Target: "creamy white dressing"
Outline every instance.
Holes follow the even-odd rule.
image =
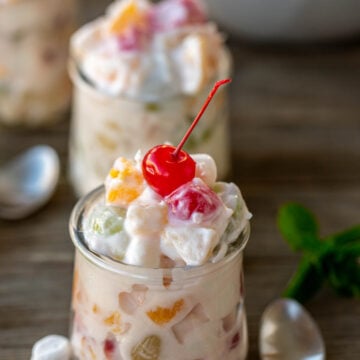
[[[161,259],[165,256],[172,260],[175,266],[187,265],[192,266],[202,265],[208,261],[218,261],[226,255],[229,244],[237,239],[251,215],[237,186],[231,183],[216,182],[216,166],[213,160],[209,155],[197,154],[192,157],[196,161],[196,176],[190,183],[195,186],[203,188],[215,196],[214,208],[205,213],[201,210],[194,210],[186,220],[171,212],[169,199],[162,197],[153,190],[142,177],[140,168],[141,158],[138,153],[136,160],[132,161],[122,158],[117,159],[105,181],[106,197],[106,205],[100,203],[85,222],[85,238],[90,249],[128,264],[155,268],[161,266]],[[177,189],[177,198],[186,197],[188,183]],[[181,214],[187,211],[181,207],[186,205],[180,204],[178,210]],[[134,199],[128,198],[128,193],[133,194],[140,193]]]

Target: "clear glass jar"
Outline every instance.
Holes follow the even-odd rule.
[[[127,265],[96,254],[87,248],[82,229],[83,220],[92,208],[105,194],[102,186],[79,201],[72,213],[70,221],[70,233],[76,249],[72,303],[72,320],[71,341],[75,357],[82,360],[93,359],[136,360],[146,359],[157,360],[191,360],[200,359],[223,360],[241,360],[246,358],[248,343],[244,296],[242,260],[243,251],[249,236],[249,223],[245,228],[231,252],[218,262],[195,267],[156,269]]]
[[[0,123],[8,125],[16,125],[20,124],[29,126],[44,125],[54,121],[69,107],[71,96],[71,84],[67,74],[68,42],[71,34],[75,28],[76,0],[6,0],[0,3]]]
[[[221,55],[220,67],[217,78],[206,86],[198,93],[193,96],[178,95],[160,99],[151,102],[123,97],[114,97],[103,93],[87,82],[81,75],[74,62],[70,62],[70,73],[74,87],[72,122],[70,145],[70,177],[75,190],[78,195],[83,195],[102,184],[111,165],[120,154],[125,157],[132,159],[139,148],[145,152],[154,146],[166,142],[170,142],[176,145],[181,139],[201,108],[216,80],[229,77],[231,65],[229,52],[225,51]],[[204,114],[185,146],[185,150],[191,153],[207,153],[213,157],[218,167],[218,178],[223,179],[228,174],[230,166],[230,153],[228,133],[228,114],[227,89],[224,87],[219,90]]]

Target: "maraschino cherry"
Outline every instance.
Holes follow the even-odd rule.
[[[189,220],[194,213],[201,214],[201,219],[197,220],[202,222],[205,221],[210,220],[216,211],[221,205],[221,201],[217,194],[207,185],[200,179],[194,178],[193,180],[186,183],[174,190],[171,194],[166,197],[166,203],[168,204],[170,216],[173,216],[178,219],[183,220]]]
[[[143,175],[150,187],[162,196],[168,195],[180,186],[190,181],[194,178],[195,174],[196,163],[187,152],[183,151],[182,148],[185,143],[202,116],[211,100],[220,86],[224,84],[229,83],[232,79],[225,79],[216,82],[208,97],[191,125],[180,142],[177,147],[164,144],[156,146],[149,150],[144,157],[142,164]]]

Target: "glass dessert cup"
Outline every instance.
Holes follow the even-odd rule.
[[[34,126],[45,125],[59,119],[61,114],[68,110],[71,98],[71,83],[67,75],[68,43],[71,34],[75,28],[76,0],[8,0],[0,5],[0,123],[11,126],[16,125]]]
[[[198,359],[229,360],[245,360],[248,344],[246,318],[244,303],[244,294],[242,260],[243,250],[249,237],[249,222],[229,253],[220,261],[195,267],[161,268],[157,269],[128,265],[113,260],[90,251],[85,244],[82,223],[95,204],[105,195],[102,186],[81,199],[74,209],[70,221],[70,233],[76,249],[72,304],[72,320],[71,341],[75,357],[82,360],[95,359],[139,360],[143,359],[162,360],[193,360]]]
[[[170,142],[175,145],[179,142],[201,107],[208,95],[215,81],[219,79],[229,77],[231,65],[229,52],[225,51],[221,55],[220,67],[217,78],[210,82],[199,92],[192,96],[186,96],[181,94],[152,100],[130,98],[123,96],[114,97],[103,93],[87,82],[76,66],[75,60],[70,62],[70,75],[74,85],[74,91],[72,115],[72,123],[70,139],[70,178],[76,193],[80,195],[84,195],[102,183],[108,171],[116,157],[120,154],[131,159],[139,149],[146,151],[156,145],[166,142]],[[230,169],[230,151],[229,147],[227,90],[221,88],[184,147],[189,153],[206,153],[211,155],[218,166],[218,178],[224,179]],[[83,175],[86,174],[86,180]]]

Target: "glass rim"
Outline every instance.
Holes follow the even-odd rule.
[[[81,71],[75,56],[71,53],[68,62],[68,72],[73,83],[74,87],[78,87],[94,96],[98,97],[104,100],[125,101],[129,101],[137,103],[155,103],[167,101],[174,99],[184,99],[196,96],[205,90],[207,85],[211,86],[218,80],[230,76],[232,65],[231,53],[225,46],[221,52],[221,58],[220,64],[225,61],[225,65],[220,65],[217,74],[199,91],[194,94],[190,94],[188,95],[180,92],[172,93],[161,96],[154,97],[150,96],[137,96],[139,97],[124,94],[112,95],[104,92],[98,89],[82,75]]]
[[[191,266],[168,268],[153,268],[127,264],[96,253],[89,249],[85,243],[83,237],[78,235],[83,234],[77,230],[82,221],[82,215],[86,205],[89,201],[94,200],[104,192],[104,185],[101,185],[90,192],[78,200],[71,213],[69,223],[69,231],[71,239],[76,249],[89,261],[98,267],[117,274],[131,276],[138,279],[162,278],[165,272],[170,272],[174,275],[186,272],[186,279],[196,278],[205,273],[210,273],[220,269],[242,253],[246,245],[250,235],[250,224],[247,219],[246,224],[239,236],[243,238],[238,248],[234,250],[216,262],[208,262],[202,265],[196,266]]]

